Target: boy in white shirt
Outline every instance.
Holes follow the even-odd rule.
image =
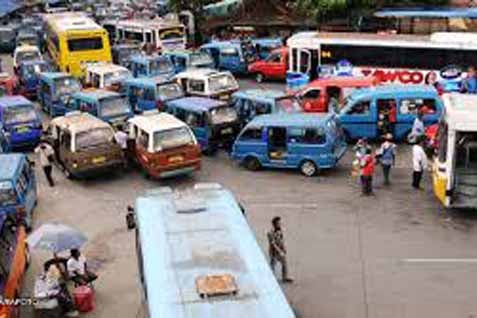
[[[412,184],[413,188],[418,189],[420,188],[420,184],[424,170],[427,168],[427,156],[422,146],[423,142],[422,140],[419,140],[419,143],[415,144],[412,149],[413,174],[413,179]]]

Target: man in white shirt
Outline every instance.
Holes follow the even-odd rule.
[[[115,142],[119,145],[123,153],[124,157],[124,164],[125,168],[127,168],[128,156],[127,152],[128,144],[127,144],[129,137],[122,126],[119,126],[115,134],[114,133],[114,138]]]
[[[70,251],[71,255],[67,262],[67,270],[70,277],[73,281],[79,285],[86,285],[97,279],[97,275],[89,271],[88,271],[85,257],[83,257],[78,249],[73,249]]]
[[[50,187],[54,187],[54,182],[52,176],[52,163],[54,160],[54,152],[53,148],[47,143],[43,142],[35,149],[35,153],[39,154],[40,163],[44,172]]]
[[[419,143],[415,144],[412,149],[413,174],[413,179],[412,184],[413,188],[418,189],[420,188],[420,184],[424,170],[427,168],[427,157],[425,152],[422,146],[423,142],[422,140],[419,140]]]

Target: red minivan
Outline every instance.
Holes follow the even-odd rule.
[[[249,65],[248,70],[249,74],[254,74],[257,82],[260,83],[267,79],[285,79],[287,71],[288,65],[288,47],[283,47],[272,51],[268,57],[264,60],[259,60]]]
[[[340,77],[339,76],[326,78],[318,79],[309,84],[297,93],[297,97],[301,100],[302,109],[306,112],[328,112],[330,105],[338,105],[355,89],[365,88],[375,86],[379,84],[379,80],[374,77],[350,77],[344,76]]]

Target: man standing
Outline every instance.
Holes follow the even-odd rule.
[[[128,144],[127,146],[128,139],[128,135],[124,130],[123,126],[119,126],[117,130],[114,135],[114,139],[117,145],[118,144],[119,145],[124,155],[125,161],[127,164],[127,152]]]
[[[412,149],[413,161],[413,176],[412,185],[414,189],[418,189],[420,188],[420,184],[424,170],[427,168],[427,157],[423,148],[422,143],[423,145],[423,141],[422,138],[419,142],[414,145]]]
[[[412,129],[410,134],[411,138],[409,141],[412,143],[418,143],[421,138],[425,133],[425,128],[423,120],[423,112],[419,111],[413,123]]]
[[[40,163],[44,172],[50,187],[54,187],[54,182],[52,176],[52,164],[54,160],[54,151],[52,147],[47,143],[43,142],[41,142],[39,146],[35,149],[35,153],[38,153],[40,158]]]
[[[272,228],[267,234],[268,239],[269,243],[269,248],[270,264],[273,272],[275,269],[276,262],[280,262],[282,271],[282,281],[285,283],[290,283],[294,281],[288,276],[288,268],[286,258],[286,250],[284,242],[284,238],[281,226],[281,218],[277,216],[272,219]]]
[[[360,164],[361,166],[361,173],[362,193],[363,195],[368,196],[373,194],[372,184],[373,180],[374,168],[375,164],[373,154],[372,156],[372,151],[370,148],[366,149],[366,153],[362,159]]]
[[[390,185],[390,174],[391,168],[395,163],[395,159],[396,145],[392,141],[392,135],[388,133],[384,137],[384,141],[377,153],[383,170],[384,181],[384,185]]]

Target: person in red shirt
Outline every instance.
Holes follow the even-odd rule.
[[[373,194],[372,185],[374,171],[375,165],[375,161],[371,149],[367,149],[366,152],[365,156],[362,158],[361,163],[361,178],[362,190],[362,194],[367,196]]]
[[[388,115],[389,129],[388,133],[394,135],[394,131],[397,120],[397,107],[395,103],[396,102],[392,102],[389,107]]]

